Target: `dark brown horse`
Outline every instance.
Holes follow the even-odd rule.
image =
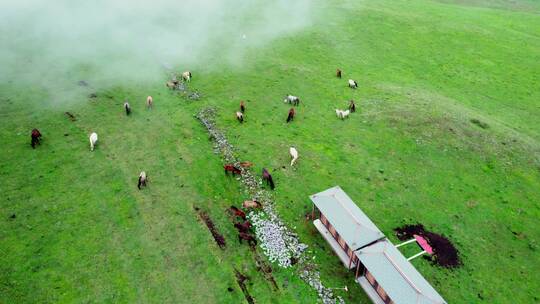
[[[239,238],[239,242],[242,243],[242,240],[246,240],[250,246],[254,246],[257,245],[257,242],[254,236],[248,233],[240,232],[238,236]]]
[[[338,78],[342,78],[342,71],[339,69],[337,69],[336,72],[336,77]]]
[[[243,114],[245,111],[245,106],[244,101],[241,101],[240,104],[240,109]]]
[[[351,113],[356,111],[356,106],[354,100],[350,100],[349,107],[349,109]]]
[[[232,164],[226,164],[222,167],[224,167],[224,170],[225,174],[229,174],[227,173],[231,172],[233,176],[237,174],[241,175],[241,170],[237,168]]]
[[[295,112],[294,108],[291,108],[288,113],[287,121],[286,121],[287,123],[293,120],[295,115]]]
[[[38,129],[33,129],[31,133],[31,145],[34,149],[36,144],[40,144],[40,139],[42,135],[41,134]]]
[[[271,175],[266,168],[263,168],[262,173],[262,177],[263,181],[267,181],[266,182],[270,187],[273,191],[275,187],[275,186]]]
[[[234,214],[232,215],[242,218],[244,220],[246,220],[246,214],[241,210],[234,206],[230,206],[229,210]]]
[[[245,223],[235,223],[234,226],[237,229],[239,233],[249,233],[251,229],[252,226],[250,222],[248,221],[243,222]]]

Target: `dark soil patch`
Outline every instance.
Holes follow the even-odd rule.
[[[489,128],[489,125],[488,124],[477,119],[471,119],[470,122],[478,126],[483,129],[485,129]]]
[[[257,269],[264,277],[268,282],[270,282],[274,289],[274,291],[278,291],[279,289],[274,277],[273,277],[271,265],[253,248],[253,252],[257,268]]]
[[[77,120],[74,114],[73,114],[69,112],[65,112],[65,115],[69,117],[68,118],[72,121],[76,121]]]
[[[255,302],[254,298],[251,296],[249,292],[245,283],[245,281],[249,280],[249,278],[241,273],[236,269],[234,269],[237,282],[241,289],[245,297],[246,301],[250,304],[254,304]]]
[[[405,240],[412,239],[415,234],[425,238],[433,249],[434,253],[433,258],[431,261],[438,265],[449,268],[454,268],[460,266],[461,262],[459,259],[458,252],[454,245],[447,238],[443,236],[426,230],[422,224],[416,224],[412,225],[406,225],[402,227],[394,229],[399,240]]]
[[[226,245],[226,243],[225,239],[217,230],[213,222],[209,216],[206,212],[200,210],[199,208],[195,207],[195,210],[198,212],[199,216],[203,221],[204,222],[211,233],[214,239],[217,244],[221,249],[225,249]]]

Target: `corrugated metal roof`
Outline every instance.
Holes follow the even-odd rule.
[[[388,239],[386,239],[356,251],[356,255],[364,266],[365,266],[392,300],[397,304],[432,304],[436,303],[441,304],[446,302],[415,268]]]
[[[310,198],[318,209],[320,210],[339,234],[345,241],[349,247],[355,250],[373,242],[385,236],[375,225],[358,207],[344,191],[338,186],[310,196]]]

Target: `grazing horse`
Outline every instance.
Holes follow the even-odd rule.
[[[240,166],[244,168],[248,168],[253,166],[253,163],[248,161],[243,161],[245,162],[240,162]]]
[[[246,220],[246,214],[241,210],[234,206],[230,206],[229,210],[236,216],[242,218],[244,220]]]
[[[292,158],[290,165],[293,166],[295,162],[298,158],[299,157],[298,152],[294,147],[290,147],[290,154]]]
[[[337,69],[336,72],[336,77],[341,79],[342,77],[342,71],[339,69]]]
[[[172,76],[174,77],[169,81],[166,84],[166,86],[170,88],[170,89],[174,89],[178,84],[179,82],[176,78],[176,76]]]
[[[40,144],[40,139],[42,135],[41,134],[38,129],[36,129],[34,128],[31,132],[31,145],[35,150],[35,145],[38,144]]]
[[[142,171],[139,176],[138,181],[138,186],[137,186],[140,191],[142,186],[146,187],[146,183],[148,179],[145,171]]]
[[[293,120],[295,115],[295,111],[294,108],[291,108],[288,113],[288,116],[286,121],[287,123]]]
[[[339,118],[343,119],[348,118],[349,114],[350,114],[350,110],[344,110],[346,111],[342,110],[336,109],[336,113],[338,117]]]
[[[351,79],[349,79],[348,82],[349,87],[355,89],[359,86],[358,85],[356,81]]]
[[[349,107],[350,112],[352,113],[356,111],[356,106],[354,100],[350,100]]]
[[[252,208],[261,208],[262,206],[263,205],[259,202],[255,200],[247,200],[243,202],[242,206],[247,209]]]
[[[243,114],[245,111],[245,106],[244,101],[241,101],[240,104],[240,109]]]
[[[241,170],[237,168],[232,164],[226,164],[222,167],[224,167],[224,171],[227,176],[229,171],[230,172],[231,172],[233,176],[237,174],[241,175]]]
[[[96,144],[98,140],[98,136],[97,133],[93,132],[93,134],[92,132],[89,138],[90,143],[91,151],[93,151]]]
[[[250,246],[254,246],[257,245],[257,242],[254,236],[248,233],[240,232],[239,233],[239,242],[242,243],[242,240],[246,240]]]
[[[298,106],[300,102],[300,99],[296,96],[291,95],[287,95],[285,99],[284,100],[285,103],[287,103],[291,104],[295,106]]]
[[[243,222],[245,223],[235,223],[234,226],[238,231],[240,233],[249,233],[252,226],[250,222],[248,221]]]
[[[237,110],[236,114],[236,117],[239,122],[242,123],[243,123],[244,119],[243,117],[243,113],[242,112],[238,112]]]
[[[262,178],[264,182],[265,180],[267,184],[269,184],[271,189],[274,190],[275,186],[272,177],[266,168],[263,168],[262,173]]]
[[[153,106],[153,100],[152,96],[148,96],[146,102],[147,108],[152,108]]]
[[[192,77],[192,75],[190,71],[185,71],[187,72],[182,73],[182,79],[188,82],[190,82],[190,80]]]
[[[128,102],[127,101],[124,103],[124,107],[126,114],[126,115],[130,115],[131,111],[131,108]]]

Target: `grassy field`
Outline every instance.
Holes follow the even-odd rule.
[[[240,303],[245,300],[234,279],[234,267],[251,276],[249,290],[258,303],[316,303],[317,295],[290,270],[273,269],[281,291],[275,292],[258,272],[248,246],[239,244],[225,209],[244,200],[238,181],[223,176],[221,158],[212,152],[212,142],[193,114],[210,105],[218,110],[218,124],[236,148],[240,159],[255,162],[254,172],[269,168],[276,182],[275,196],[279,213],[316,255],[324,284],[333,287],[349,286],[350,292],[335,291],[350,303],[370,303],[311,223],[303,218],[311,208],[308,195],[339,184],[394,242],[393,229],[406,223],[423,223],[429,230],[446,235],[458,248],[463,265],[453,271],[437,267],[420,258],[412,262],[448,303],[539,303],[540,233],[540,78],[540,3],[535,1],[315,1],[312,27],[259,48],[247,49],[244,64],[233,66],[221,63],[220,49],[214,50],[215,57],[205,65],[190,67],[195,76],[191,86],[205,94],[201,101],[188,102],[164,88],[165,77],[150,82],[122,84],[107,88],[79,87],[76,82],[84,78],[92,85],[91,71],[78,70],[66,91],[77,90],[78,99],[71,103],[51,103],[52,96],[43,89],[15,83],[0,83],[0,190],[0,303],[75,303],[103,302],[142,303]],[[208,212],[227,240],[227,249],[220,250],[194,210],[195,205]],[[293,124],[285,124],[288,108],[281,99],[287,93],[300,96],[302,103]],[[336,119],[334,108],[344,108],[352,97],[360,110],[345,121]],[[36,151],[29,147],[29,131],[37,126],[45,138]],[[240,126],[233,117],[240,100],[247,100],[246,122]],[[141,169],[149,172],[150,186],[141,192],[135,186]],[[294,144],[301,156],[296,167],[289,168],[288,147]],[[100,136],[98,148],[91,154],[87,138],[93,130]],[[132,117],[124,116],[122,104],[127,97],[135,108]],[[143,103],[147,95],[154,95],[155,109],[146,111]],[[356,92],[347,87],[346,78],[357,79],[360,88]],[[334,70],[342,68],[345,79],[335,79]],[[75,113],[77,121],[71,122],[63,112]],[[87,99],[85,95],[95,92],[99,98]],[[476,118],[484,127],[470,122]]]

